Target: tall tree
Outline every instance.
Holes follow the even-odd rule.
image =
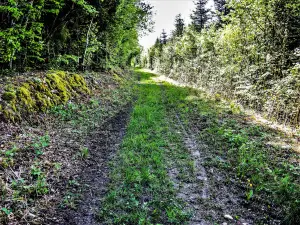
[[[210,14],[209,16],[210,10],[211,9],[206,8],[206,7],[208,0],[198,0],[195,2],[196,8],[193,12],[191,16],[192,22],[192,24],[196,31],[201,32],[201,31],[205,26],[209,20],[210,18]]]
[[[179,15],[176,15],[175,20],[175,29],[173,35],[177,37],[179,37],[183,35],[185,24],[181,14],[177,14]]]
[[[163,28],[162,34],[161,32],[160,40],[161,44],[166,44],[167,42],[167,34],[165,30]]]

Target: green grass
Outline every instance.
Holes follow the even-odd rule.
[[[112,180],[110,190],[105,199],[99,215],[100,220],[106,223],[111,224],[185,224],[189,217],[187,213],[183,210],[184,204],[177,199],[173,185],[168,176],[168,172],[166,167],[169,155],[167,154],[169,147],[168,142],[165,138],[168,132],[167,119],[168,115],[167,110],[163,102],[162,87],[148,80],[152,74],[140,73],[141,83],[138,87],[138,99],[134,107],[128,127],[127,132],[118,155],[113,164],[113,170],[110,176]]]
[[[283,211],[282,219],[284,224],[300,224],[300,169],[299,164],[291,163],[290,159],[294,158],[299,159],[299,155],[293,152],[271,146],[267,144],[270,141],[274,140],[275,136],[280,136],[284,135],[264,127],[249,123],[245,123],[245,116],[231,104],[222,103],[217,100],[209,98],[203,92],[189,88],[184,88],[167,85],[166,97],[169,105],[177,111],[186,126],[194,127],[198,127],[199,131],[199,141],[206,143],[209,146],[211,154],[216,158],[207,166],[217,166],[240,178],[242,183],[246,187],[245,198],[250,202],[258,197],[265,199],[266,203],[280,207]],[[227,160],[217,160],[221,158]]]
[[[168,174],[168,169],[175,167],[179,170],[180,181],[188,181],[193,178],[193,161],[183,143],[183,135],[176,132],[178,124],[176,118],[177,114],[187,130],[199,130],[195,134],[199,140],[207,145],[209,153],[212,157],[205,162],[207,167],[218,167],[230,176],[237,177],[245,190],[244,197],[251,205],[254,201],[263,199],[270,208],[275,207],[282,210],[281,218],[284,224],[300,224],[300,196],[299,165],[288,161],[293,158],[299,159],[299,155],[289,151],[271,146],[267,143],[280,134],[267,128],[246,122],[245,116],[241,112],[239,108],[233,104],[220,101],[219,97],[211,98],[204,93],[195,89],[179,87],[166,83],[157,84],[150,80],[153,74],[139,71],[140,85],[135,88],[138,98],[133,110],[128,128],[120,150],[112,165],[113,170],[110,175],[112,181],[109,190],[99,214],[100,220],[108,224],[185,224],[189,218],[189,214],[184,210],[185,204],[176,198],[176,192]]]

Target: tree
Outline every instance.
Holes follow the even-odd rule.
[[[219,22],[221,22],[221,16],[225,16],[229,14],[230,10],[228,6],[227,5],[227,0],[214,0],[215,10],[216,8],[217,13],[217,17]]]
[[[77,69],[77,67],[96,67],[103,70],[109,63],[115,66],[123,66],[129,63],[139,53],[138,34],[150,30],[153,24],[152,19],[152,6],[142,0],[17,0],[3,0],[0,4],[0,69],[12,69],[23,70],[33,68],[53,68],[62,67],[66,69]]]
[[[191,15],[192,23],[192,24],[196,31],[201,32],[201,31],[205,26],[209,20],[210,18],[210,14],[209,16],[210,10],[206,8],[206,3],[207,5],[208,0],[198,0],[195,2],[196,8]]]
[[[175,18],[175,29],[173,33],[173,34],[175,37],[179,37],[183,35],[185,24],[181,14],[178,14]]]
[[[167,34],[165,30],[163,28],[162,34],[161,32],[160,40],[161,44],[166,44],[167,42]]]

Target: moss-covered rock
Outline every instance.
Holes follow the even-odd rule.
[[[22,87],[18,88],[17,92],[18,102],[29,111],[29,112],[34,111],[35,107],[35,103],[33,98],[32,97],[31,88],[29,84],[27,83],[25,83]]]
[[[65,104],[71,99],[86,95],[91,93],[83,76],[78,74],[63,72],[65,71],[58,71],[56,72],[51,72],[47,74],[40,75],[39,77],[25,78],[20,83],[18,79],[14,84],[9,84],[2,90],[6,90],[2,93],[0,93],[0,118],[11,121],[19,121],[24,115],[28,115],[30,113],[44,112],[56,105]]]

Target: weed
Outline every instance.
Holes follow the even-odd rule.
[[[37,139],[32,145],[33,148],[36,155],[37,156],[39,156],[43,154],[44,149],[50,145],[50,136],[48,135],[44,135],[46,136],[42,136]]]
[[[16,153],[18,149],[15,145],[12,149],[5,151],[4,155],[9,158],[12,158]]]
[[[48,189],[48,185],[46,179],[44,175],[40,175],[37,180],[34,187],[35,191],[37,195],[43,195],[47,194],[49,190]]]
[[[69,180],[69,182],[68,182],[70,186],[80,186],[80,185],[76,179],[72,179],[74,180]]]
[[[246,193],[246,197],[248,201],[252,198],[254,193],[252,189],[247,192]]]
[[[60,163],[55,163],[53,164],[54,166],[54,173],[56,173],[56,174],[61,170],[62,166],[62,164]]]
[[[78,200],[79,200],[81,195],[75,193],[69,192],[64,196],[64,197],[61,203],[61,207],[68,207],[72,209],[76,209]]]
[[[41,176],[42,172],[41,168],[39,167],[38,163],[35,163],[35,165],[32,165],[31,168],[31,174],[33,177],[37,177]]]
[[[89,149],[86,147],[82,147],[80,150],[80,157],[83,159],[85,159],[89,157]]]
[[[10,209],[8,209],[4,207],[0,209],[2,210],[0,211],[3,211],[8,217],[12,212],[12,210]]]

